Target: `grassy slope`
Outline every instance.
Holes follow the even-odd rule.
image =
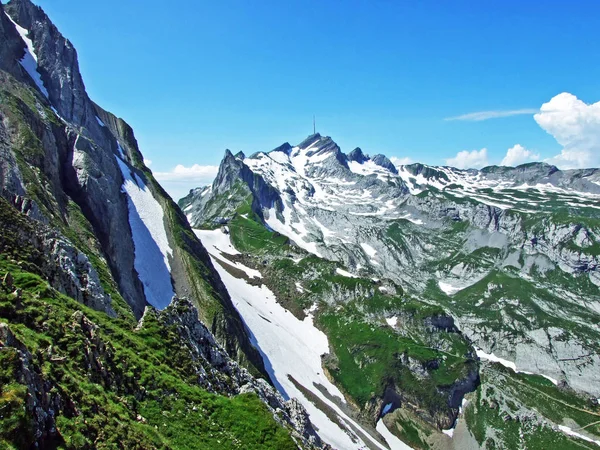
[[[68,448],[296,448],[287,432],[276,423],[267,409],[257,397],[249,394],[231,398],[210,394],[199,387],[189,372],[191,361],[173,334],[158,327],[134,332],[135,322],[130,309],[120,295],[90,224],[81,211],[39,168],[45,166],[43,146],[39,134],[56,126],[58,135],[63,126],[53,112],[46,108],[36,92],[0,71],[0,110],[9,120],[17,139],[13,146],[18,166],[25,180],[27,193],[38,205],[51,224],[87,255],[100,276],[103,287],[111,295],[118,318],[112,319],[54,291],[40,276],[36,261],[45,256],[24,243],[23,235],[33,233],[29,222],[2,199],[0,206],[0,277],[9,270],[24,293],[19,303],[9,291],[0,291],[0,322],[5,323],[34,356],[33,369],[53,386],[52,395],[66,399],[62,412],[56,419],[60,435],[56,445]],[[30,431],[32,417],[25,411],[26,389],[18,380],[18,354],[12,347],[0,348],[0,447],[28,448],[32,438]],[[206,280],[207,268],[191,255],[193,251],[186,247],[186,230],[174,206],[168,203],[166,211],[178,245],[183,247],[184,259],[189,265],[194,292],[210,318],[223,308]],[[99,335],[110,349],[110,361],[103,361],[109,374],[117,380],[107,384],[90,369],[82,353],[85,338],[72,327],[72,318],[75,311],[81,311],[99,327]],[[57,359],[51,361],[47,351],[50,347]],[[137,421],[137,413],[146,418],[144,423]],[[147,177],[158,187],[148,170]],[[197,242],[193,234],[188,240]]]
[[[245,395],[229,398],[208,393],[197,385],[190,355],[173,331],[164,327],[150,317],[139,332],[134,330],[136,323],[130,314],[113,319],[103,313],[92,310],[53,290],[36,272],[34,251],[23,247],[18,240],[18,226],[26,226],[26,221],[14,210],[3,203],[1,219],[4,232],[0,241],[0,276],[9,271],[15,279],[15,285],[24,291],[18,302],[11,292],[0,288],[0,322],[5,323],[33,356],[31,368],[51,387],[50,396],[62,398],[62,407],[56,421],[60,435],[55,443],[61,448],[295,448],[289,434],[275,422],[265,405],[255,395]],[[25,412],[26,388],[17,377],[19,364],[17,351],[11,347],[0,347],[0,446],[4,448],[27,448],[31,443],[31,417]],[[94,341],[78,324],[74,315],[79,310],[98,327]],[[99,352],[99,360],[107,375],[93,368],[89,356],[95,351]]]

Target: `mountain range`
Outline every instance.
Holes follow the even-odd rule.
[[[89,99],[79,68],[77,52],[45,13],[29,0],[12,0],[0,6],[0,437],[1,448],[276,449],[343,449],[596,448],[600,443],[599,269],[600,247],[600,173],[597,169],[562,171],[544,163],[466,170],[417,164],[396,167],[385,155],[368,156],[359,148],[345,154],[331,138],[315,134],[293,148],[290,144],[249,156],[226,151],[215,181],[174,203],[146,165],[131,126]]]
[[[195,189],[178,203],[211,255],[246,324],[262,314],[255,296],[237,290],[239,264],[260,272],[260,281],[245,279],[250,285],[260,283],[299,321],[309,320],[328,338],[329,350],[321,359],[328,378],[334,381],[352,406],[353,416],[376,428],[381,418],[392,432],[414,448],[515,448],[518,442],[530,449],[564,445],[564,427],[571,431],[587,425],[585,438],[594,439],[594,426],[600,392],[598,339],[600,170],[561,170],[545,163],[467,170],[414,164],[395,167],[385,155],[367,156],[359,147],[345,155],[332,139],[315,133],[293,148],[288,142],[273,150],[248,156],[226,152],[213,185]],[[309,404],[312,394],[325,403],[336,394],[325,391],[315,378],[306,385],[285,388]],[[283,365],[274,375],[282,385],[296,370]],[[591,404],[586,424],[577,419],[581,402]],[[290,325],[274,325],[275,340]],[[561,401],[570,395],[571,415]],[[254,309],[241,305],[249,301]]]

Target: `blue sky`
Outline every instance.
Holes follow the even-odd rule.
[[[477,166],[503,162],[509,148],[519,145],[510,161],[545,159],[566,167],[597,164],[599,116],[600,70],[596,47],[600,18],[600,1],[421,1],[268,1],[127,1],[36,0],[78,49],[82,74],[92,99],[132,124],[144,155],[175,198],[194,185],[208,181],[218,164],[225,148],[248,153],[274,148],[283,142],[297,143],[312,131],[312,114],[317,116],[317,131],[332,137],[347,152],[359,145],[367,154],[379,153],[426,163]],[[446,119],[479,112],[519,111],[523,113],[484,120]],[[547,102],[547,112],[538,120],[532,114]],[[573,142],[573,130],[586,136]],[[548,102],[563,91],[572,94]],[[564,123],[579,125],[565,132]]]

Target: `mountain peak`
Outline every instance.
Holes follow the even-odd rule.
[[[298,147],[303,149],[309,147],[318,141],[322,139],[322,137],[319,133],[315,133],[315,134],[310,135],[299,144],[298,143]]]
[[[348,160],[350,161],[354,161],[359,163],[363,163],[369,160],[368,156],[365,155],[362,151],[360,147],[356,147],[355,149],[350,152],[347,156]]]
[[[276,152],[282,152],[286,154],[289,154],[292,148],[292,146],[287,142],[286,142],[281,145],[270,151],[269,153]]]
[[[394,164],[384,155],[382,154],[378,154],[371,158],[371,159],[375,164],[379,166],[387,169],[391,172],[398,175],[398,171]]]

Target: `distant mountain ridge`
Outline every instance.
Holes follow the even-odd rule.
[[[567,391],[596,405],[600,390],[600,330],[597,326],[600,310],[600,169],[562,170],[545,163],[529,163],[514,167],[490,166],[479,170],[414,164],[395,166],[383,154],[370,157],[358,147],[346,155],[332,139],[315,133],[296,146],[286,143],[273,150],[247,156],[226,151],[213,185],[196,189],[178,202],[193,227],[206,230],[225,225],[235,248],[243,253],[240,262],[261,272],[263,282],[276,296],[278,301],[301,319],[307,311],[330,341],[331,353],[324,364],[343,391],[357,403],[359,413],[374,425],[383,415],[390,430],[403,428],[398,435],[417,448],[438,448],[432,437],[457,416],[461,394],[472,406],[463,420],[477,445],[485,447],[486,438],[499,448],[509,448],[517,433],[533,433],[524,425],[514,426],[501,435],[493,435],[497,415],[535,418],[538,440],[545,434],[559,443],[562,421],[573,415],[553,416],[552,408],[535,412],[539,401],[529,402],[520,374],[538,374],[554,386],[551,397]],[[381,339],[408,339],[415,343],[435,341],[428,346],[460,358],[448,369],[439,355],[420,363],[416,352],[401,363],[386,362],[385,351],[372,355],[367,349],[384,347]],[[354,376],[367,377],[372,363],[391,372],[432,382],[426,394],[390,375],[383,394],[372,384],[372,396],[365,396],[351,381]],[[457,388],[447,406],[432,410],[426,395],[447,395],[447,386]],[[352,345],[362,326],[381,331],[379,338],[368,334]],[[420,430],[417,439],[410,439],[403,425],[407,419]],[[391,392],[400,397],[384,412],[372,405],[385,405]],[[436,313],[415,321],[413,308],[420,312],[439,307]],[[443,385],[436,384],[442,368],[452,374]],[[496,368],[498,360],[513,373],[500,376]],[[446,328],[422,328],[418,324],[445,323]],[[476,359],[479,379],[466,369]],[[314,274],[321,274],[320,296],[311,287],[320,279]],[[466,346],[448,347],[445,338]],[[588,434],[597,440],[600,429]],[[549,420],[554,428],[542,431]],[[205,233],[207,244],[215,237]],[[347,283],[361,285],[348,290]]]

